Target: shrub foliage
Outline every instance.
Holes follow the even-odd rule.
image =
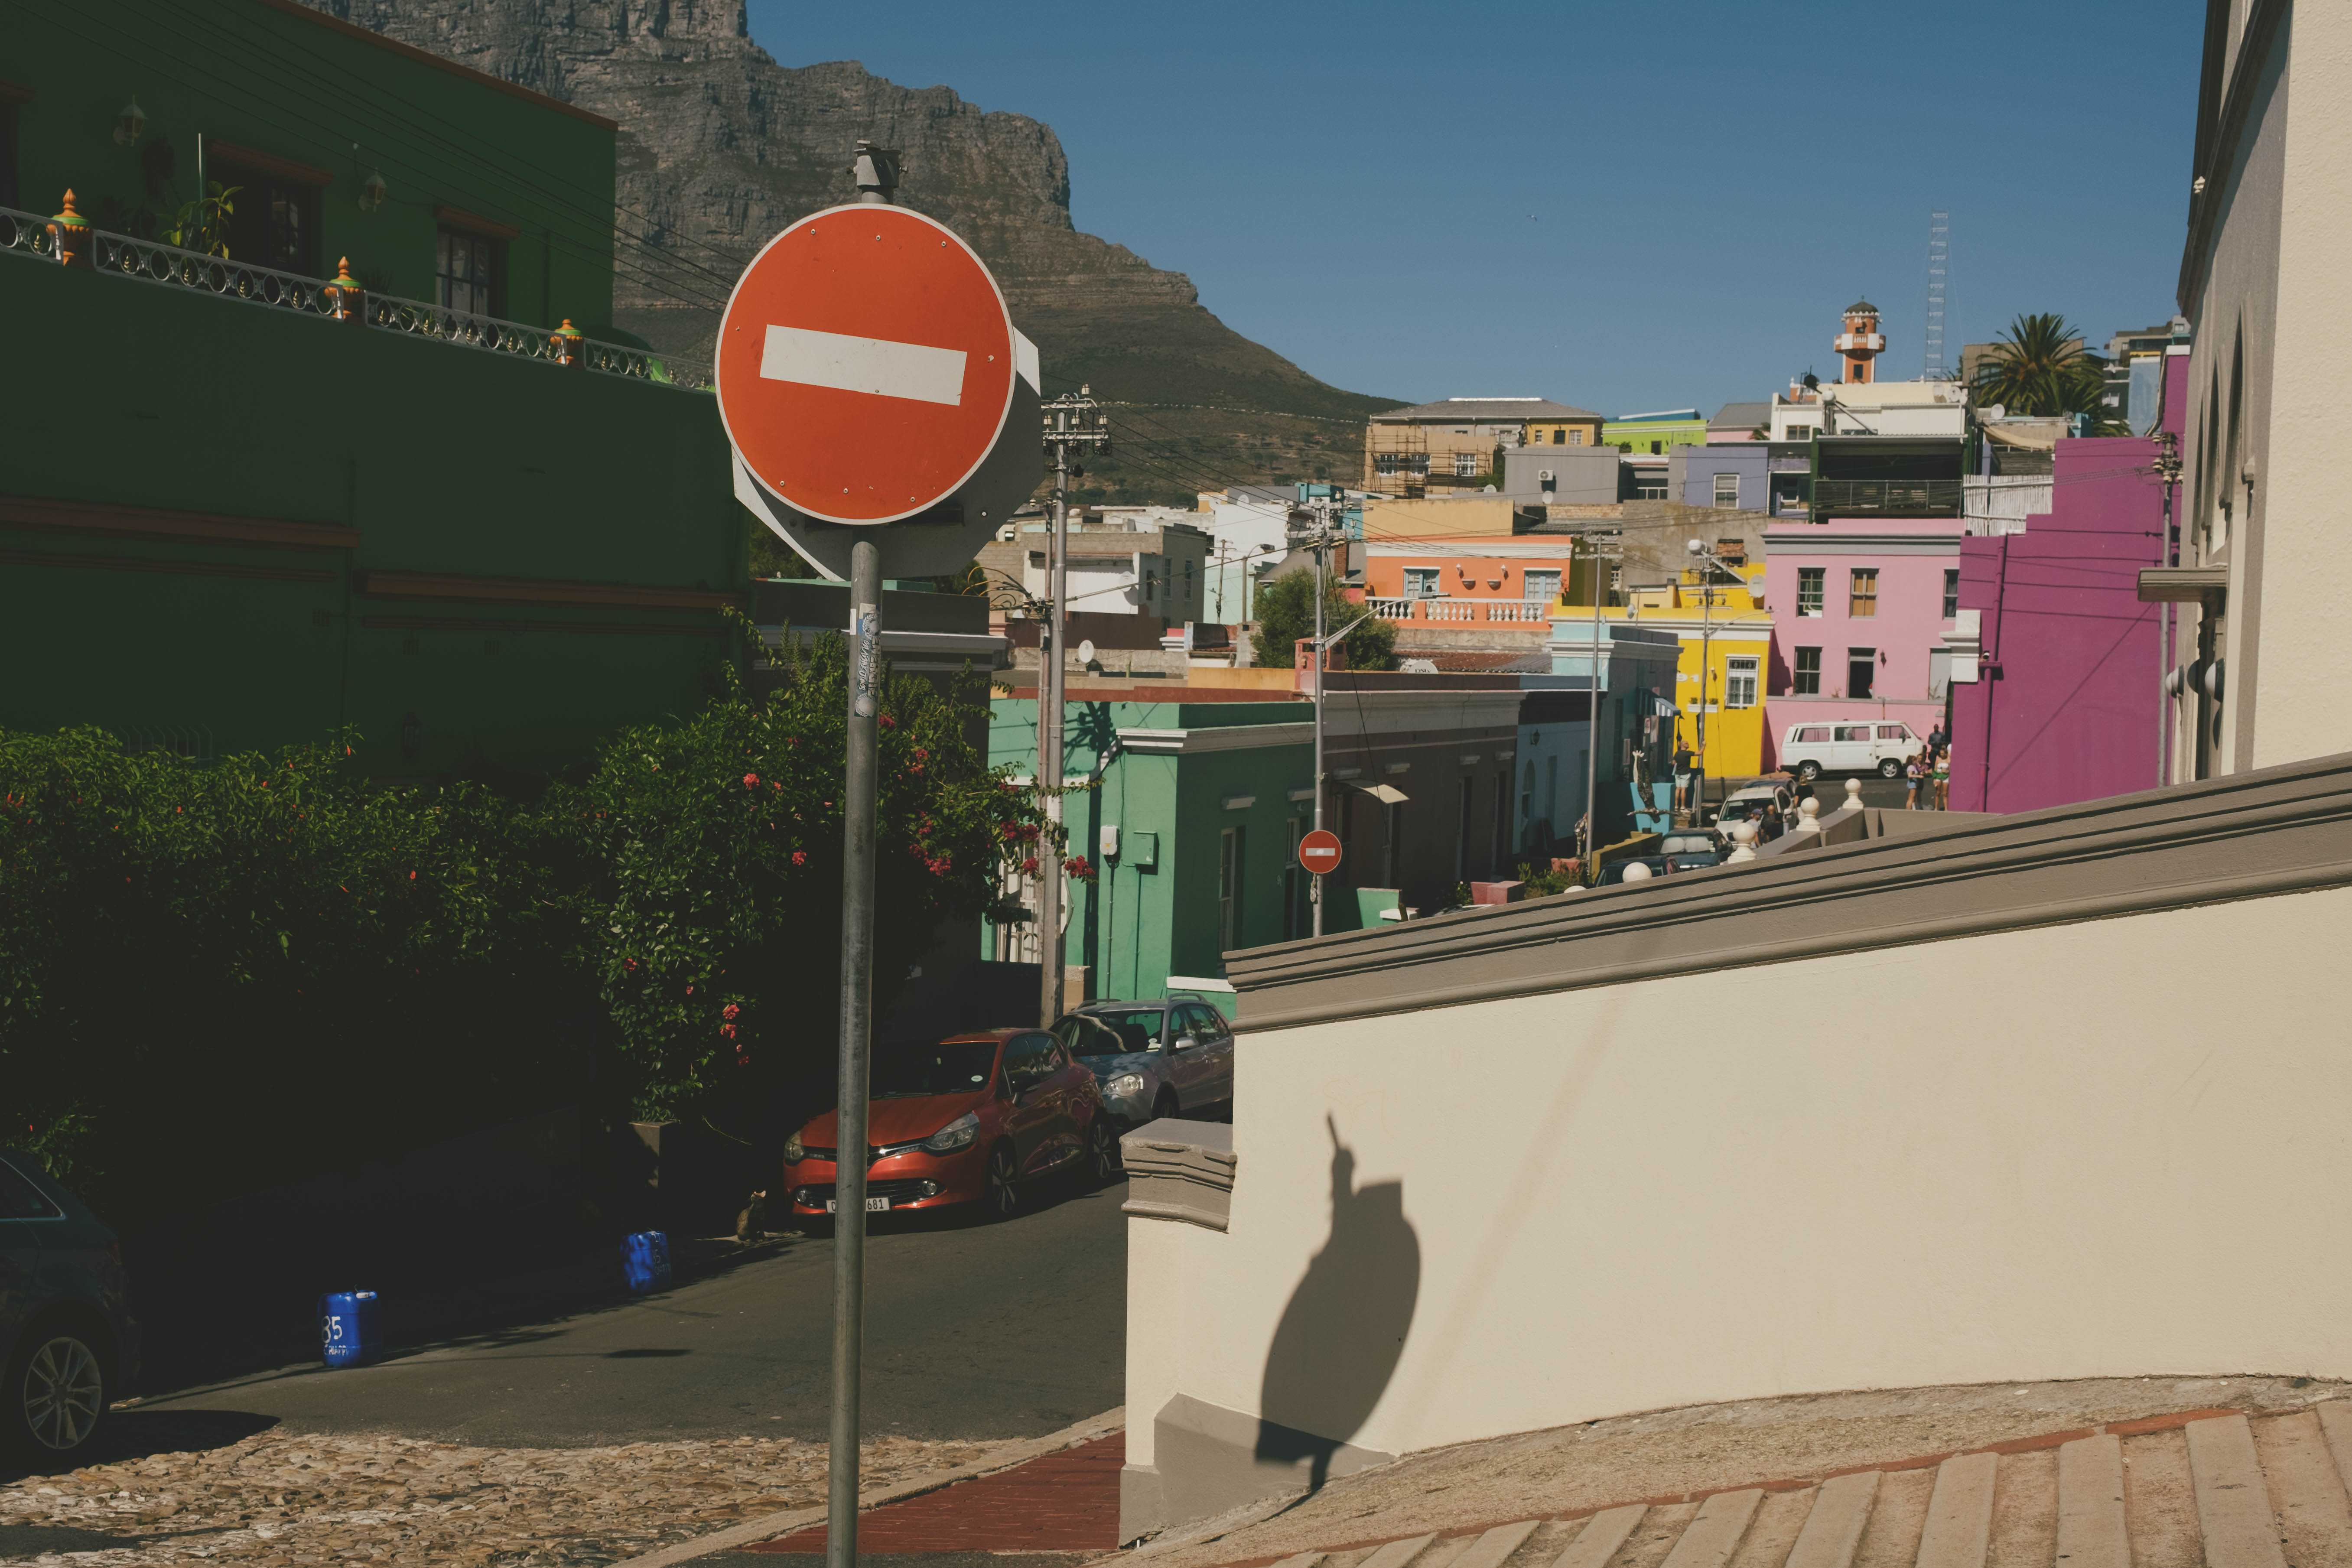
[[[160,752],[131,752],[95,728],[37,735],[0,731],[0,1142],[28,1143],[115,1214],[131,1215],[331,1167],[551,1104],[582,1100],[608,1116],[697,1117],[746,1134],[760,1128],[787,1084],[829,1080],[836,1030],[846,653],[834,637],[788,667],[764,701],[734,689],[683,721],[621,732],[578,774],[523,799],[472,783],[380,784],[358,773],[346,742],[196,763]],[[982,694],[897,677],[885,689],[875,1005],[887,1009],[943,915],[983,908],[1007,856],[1035,837],[1036,804],[986,768]]]

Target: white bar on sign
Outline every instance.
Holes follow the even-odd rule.
[[[761,378],[960,406],[966,355],[961,351],[771,324],[767,328],[761,370]]]

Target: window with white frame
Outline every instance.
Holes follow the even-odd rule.
[[[1725,707],[1731,709],[1749,709],[1756,705],[1758,692],[1759,659],[1754,656],[1732,656],[1727,658],[1725,688]]]
[[[1717,473],[1713,476],[1713,504],[1716,509],[1736,510],[1739,503],[1739,479],[1737,473]]]
[[[1800,616],[1822,616],[1824,613],[1825,584],[1825,567],[1800,567],[1797,612]]]
[[[1454,477],[1475,477],[1482,471],[1479,456],[1475,451],[1456,451],[1453,458]]]

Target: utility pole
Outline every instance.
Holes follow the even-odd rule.
[[[1049,618],[1041,645],[1038,710],[1037,782],[1047,818],[1046,854],[1040,857],[1040,893],[1041,1026],[1050,1026],[1064,1012],[1063,861],[1069,857],[1065,836],[1064,785],[1065,651],[1066,637],[1067,496],[1069,479],[1084,474],[1069,461],[1074,449],[1107,447],[1109,438],[1107,418],[1091,397],[1090,386],[1083,385],[1076,395],[1066,394],[1043,405],[1044,439],[1055,461],[1048,557]]]
[[[1711,680],[1711,612],[1713,585],[1706,577],[1706,567],[1713,566],[1737,582],[1740,580],[1700,538],[1687,540],[1687,552],[1700,562],[1701,590],[1703,597],[1702,689],[1697,720],[1698,752],[1695,773],[1696,788],[1693,813],[1693,826],[1703,826],[1704,796],[1706,773],[1706,743],[1708,693]]]
[[[1313,831],[1323,830],[1326,780],[1324,733],[1324,700],[1328,649],[1374,612],[1355,616],[1336,631],[1325,631],[1326,551],[1338,538],[1331,519],[1334,502],[1319,498],[1307,502],[1312,532],[1306,535],[1314,555],[1315,631],[1310,643],[1310,662],[1313,683],[1314,767]],[[1323,873],[1311,873],[1312,934],[1318,937],[1324,933]]]
[[[1594,879],[1598,848],[1597,763],[1601,742],[1601,607],[1606,581],[1601,572],[1605,562],[1615,559],[1619,552],[1603,542],[1613,542],[1617,535],[1587,530],[1575,535],[1591,562],[1592,606],[1589,681],[1587,789],[1584,839],[1580,857],[1580,880],[1589,884]]]
[[[2176,609],[2170,602],[2158,605],[2158,637],[2159,658],[2158,707],[2159,721],[2156,754],[2158,788],[2169,784],[2171,741],[2175,724],[2170,679]],[[2168,567],[2178,564],[2174,517],[2176,489],[2183,470],[2177,437],[2169,430],[2159,427],[2157,436],[2158,449],[2153,467],[2163,487],[2163,520],[2158,550],[2158,564]]]

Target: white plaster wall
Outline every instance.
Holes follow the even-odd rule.
[[[2352,5],[2301,0],[2284,26],[2292,41],[2282,100],[2288,116],[2280,174],[2280,213],[2269,386],[2257,456],[2255,519],[2262,534],[2258,673],[2259,706],[2250,714],[2251,747],[2242,750],[2242,765],[2256,767],[2352,750],[2352,698],[2321,650],[2333,641],[2346,545],[2345,452],[2338,413],[2352,401],[2352,362],[2323,324],[2341,318],[2347,299],[2346,258],[2352,253]]]
[[[1332,1122],[1354,1153],[1356,1184],[1396,1181],[1423,1258],[1416,1307],[1393,1377],[1361,1430],[1321,1434],[1393,1453],[1680,1403],[1862,1387],[2165,1373],[2273,1372],[2352,1377],[2352,1049],[2333,987],[2352,890],[2334,890],[1243,1037],[1238,1060],[1237,1174],[1228,1235],[1165,1224],[1130,1226],[1129,1461],[1150,1463],[1150,1417],[1177,1391],[1255,1415],[1273,1331],[1328,1226]]]
[[[2324,324],[2340,313],[2344,294],[2342,258],[2352,237],[2352,7],[2305,2],[2294,5],[2264,54],[2239,56],[2239,26],[2231,31],[2232,67],[2251,73],[2252,110],[2230,163],[2212,175],[2209,196],[2224,204],[2201,293],[2186,304],[2197,334],[2190,369],[2183,514],[2187,560],[2226,563],[2230,574],[2224,654],[2228,689],[2213,772],[2231,772],[2352,749],[2352,697],[2315,650],[2331,645],[2332,584],[2341,574],[2341,446],[2331,413],[2352,396],[2352,359],[2333,351]],[[2229,439],[2232,367],[2242,341],[2243,400],[2234,461]],[[2184,744],[2178,776],[2188,776],[2192,748]],[[2217,502],[2225,491],[2235,504],[2225,521]]]

